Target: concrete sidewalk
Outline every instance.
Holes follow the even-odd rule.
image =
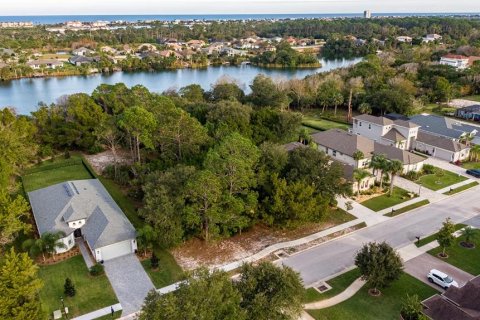
[[[111,314],[111,310],[113,307],[114,312],[123,310],[122,309],[122,307],[119,303],[114,305],[103,308],[92,312],[75,318],[72,318],[72,320],[90,320],[94,319]]]
[[[378,211],[377,214],[384,215],[392,212],[392,208],[395,211],[403,208],[421,201],[426,200],[426,198],[422,197],[417,197],[404,202],[394,206]]]
[[[437,193],[441,193],[442,194],[463,186],[474,182],[477,181],[472,179],[468,179],[466,180],[461,182],[450,186],[436,191]]]
[[[395,180],[395,185],[407,191],[415,193],[424,198],[429,200],[431,202],[436,202],[445,199],[447,196],[429,189],[407,179],[400,177],[396,177]]]
[[[337,197],[337,205],[339,208],[346,209],[346,204],[349,200],[353,208],[347,212],[353,215],[364,222],[369,226],[377,224],[382,222],[388,219],[387,217],[384,217],[380,214],[350,199],[341,197]]]
[[[425,164],[430,164],[440,168],[463,176],[476,181],[480,181],[480,179],[475,178],[471,176],[466,173],[466,169],[464,168],[442,160],[430,157],[425,160]]]
[[[315,302],[306,304],[303,308],[309,310],[319,309],[323,309],[328,307],[333,306],[347,300],[357,293],[361,289],[366,282],[360,278],[359,278],[352,283],[352,284],[339,294],[333,297],[328,299]]]

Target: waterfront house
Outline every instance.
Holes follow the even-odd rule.
[[[99,180],[95,179],[89,179],[64,182],[28,193],[37,229],[39,234],[61,232],[66,235],[60,240],[65,246],[64,248],[56,248],[56,253],[62,253],[71,250],[78,239],[83,238],[96,261],[105,261],[136,252],[137,246],[135,229]]]
[[[60,61],[55,59],[38,59],[36,60],[32,60],[28,62],[27,61],[27,65],[36,70],[39,69],[43,68],[50,69],[55,69],[63,66],[63,62]]]

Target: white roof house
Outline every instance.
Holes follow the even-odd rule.
[[[89,179],[64,182],[28,193],[28,195],[39,234],[61,231],[65,233],[65,237],[61,241],[65,244],[66,248],[57,249],[57,253],[68,251],[74,246],[76,238],[83,237],[90,250],[97,261],[108,260],[135,252],[137,248],[135,229],[98,179]]]

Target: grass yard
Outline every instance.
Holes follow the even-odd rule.
[[[305,293],[304,299],[304,303],[308,303],[327,299],[337,295],[342,292],[357,279],[360,275],[359,269],[355,268],[340,275],[326,282],[333,288],[323,293],[321,293],[313,288],[308,288]]]
[[[415,242],[416,246],[419,247],[420,247],[436,240],[435,238],[436,238],[437,233],[435,233],[425,238],[421,238],[419,242]],[[457,231],[467,226],[464,224],[456,224],[455,227],[456,232]]]
[[[95,277],[90,276],[82,256],[78,255],[70,259],[53,265],[39,267],[39,277],[44,281],[44,285],[39,294],[43,309],[50,315],[56,310],[61,309],[61,304],[60,297],[64,297],[65,301],[65,306],[69,308],[70,316],[76,316],[118,303],[117,299],[106,275]],[[76,288],[76,294],[73,298],[65,297],[63,288],[66,277],[70,277]]]
[[[443,193],[446,195],[451,195],[467,190],[476,186],[480,184],[476,181],[473,182],[468,184],[467,184],[457,188],[453,189],[450,191]]]
[[[469,100],[473,101],[480,102],[480,95],[474,95],[470,96],[462,97],[461,99]]]
[[[390,217],[391,217],[407,212],[412,210],[426,205],[430,203],[429,200],[425,199],[425,200],[420,201],[410,205],[404,207],[398,210],[385,214],[385,216]]]
[[[58,158],[53,161],[46,161],[26,171],[26,173],[23,177],[23,183],[25,192],[29,192],[63,182],[71,180],[91,179],[93,177],[81,162],[81,158],[73,156],[70,159]]]
[[[302,121],[302,125],[308,127],[318,130],[322,131],[326,131],[326,130],[338,128],[338,129],[347,130],[350,126],[344,123],[338,122],[336,122],[329,120],[308,116],[304,116],[303,120]]]
[[[472,249],[468,249],[460,246],[460,242],[465,240],[465,237],[461,236],[458,238],[456,238],[452,246],[446,249],[446,253],[447,253],[449,257],[443,260],[473,275],[480,275],[480,230],[475,229],[476,238],[469,240],[477,245]],[[438,253],[442,252],[442,248],[438,247],[427,252],[436,257]]]
[[[100,317],[95,319],[96,320],[106,320],[117,319],[121,318],[122,311],[118,311],[114,312],[113,317],[112,316],[111,314],[110,314],[103,316]]]
[[[372,198],[361,203],[364,206],[376,212],[383,210],[407,201],[411,199],[409,195],[409,192],[405,190],[398,187],[394,187],[392,196],[389,196],[388,193]]]
[[[463,164],[462,162],[462,167],[466,169],[466,170],[469,169],[480,169],[480,162],[464,162]]]
[[[399,280],[393,283],[390,287],[383,289],[381,297],[371,297],[368,293],[368,288],[366,285],[350,299],[335,306],[325,309],[308,311],[308,313],[318,320],[347,319],[351,320],[355,319],[362,320],[376,320],[380,319],[385,320],[398,320],[402,303],[407,294],[418,294],[420,301],[438,292],[436,290],[416,279],[404,273]]]
[[[141,262],[145,270],[151,279],[155,287],[158,289],[174,283],[178,281],[183,279],[184,274],[182,270],[178,265],[173,257],[169,252],[165,250],[155,249],[155,253],[159,259],[159,266],[158,270],[152,270],[150,266],[150,259],[145,260]]]
[[[467,178],[446,170],[444,170],[437,168],[437,170],[444,173],[442,175],[436,174],[438,173],[423,175],[415,182],[429,189],[436,191],[450,186],[463,181],[467,180]]]
[[[329,208],[328,211],[326,220],[329,222],[333,223],[336,225],[348,222],[356,219],[356,217],[344,210],[340,208],[336,207],[334,208]]]

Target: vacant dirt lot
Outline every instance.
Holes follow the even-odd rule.
[[[319,223],[305,226],[295,230],[283,230],[275,229],[262,225],[258,225],[247,231],[228,239],[219,240],[208,243],[199,239],[191,239],[184,244],[174,249],[172,253],[179,264],[184,270],[191,270],[201,266],[212,267],[217,267],[252,255],[270,245],[281,242],[297,239],[332,227],[334,223]]]
[[[111,151],[107,150],[107,151],[92,155],[85,154],[85,157],[93,168],[97,174],[101,174],[106,167],[114,163],[114,159],[113,155]],[[131,162],[129,152],[124,150],[118,150],[117,153],[117,162],[120,164],[127,164]]]

